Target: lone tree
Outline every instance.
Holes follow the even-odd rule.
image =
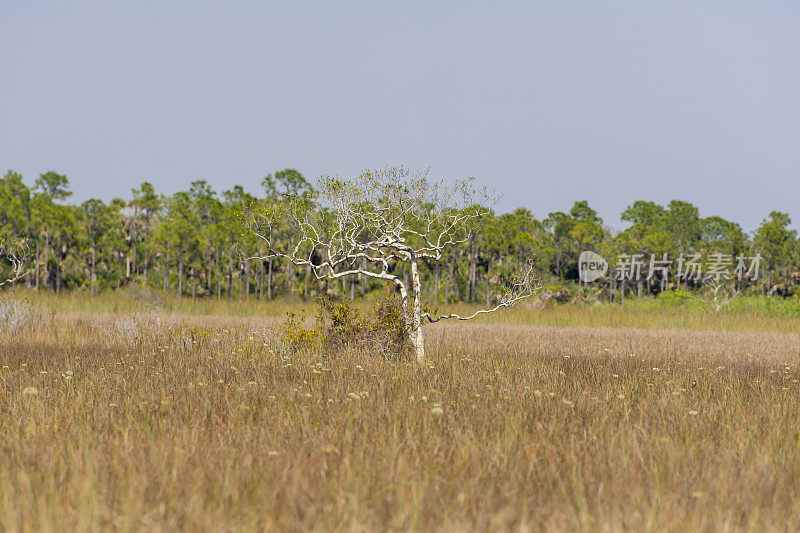
[[[533,294],[540,286],[531,261],[522,265],[508,278],[499,283],[496,306],[465,316],[454,314],[436,315],[423,311],[419,262],[439,262],[447,249],[469,241],[474,235],[495,200],[485,188],[476,188],[472,178],[460,180],[451,185],[429,179],[427,172],[413,173],[406,169],[387,167],[381,170],[367,171],[352,179],[322,177],[314,192],[301,195],[288,193],[262,204],[248,213],[246,223],[249,230],[266,243],[267,255],[256,259],[282,258],[296,265],[308,267],[318,279],[334,279],[350,276],[366,276],[393,283],[399,290],[410,342],[420,363],[425,360],[423,322],[433,323],[446,319],[469,320],[481,314],[512,306]],[[288,225],[296,239],[287,245],[278,235]],[[404,280],[403,265],[410,269],[410,287]]]

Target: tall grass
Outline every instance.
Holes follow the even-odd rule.
[[[429,364],[423,367],[409,361],[392,362],[358,353],[291,353],[275,342],[269,318],[194,314],[139,322],[140,336],[118,335],[115,320],[130,320],[130,316],[57,311],[51,324],[35,324],[0,338],[0,530],[123,529],[312,530],[657,529],[797,529],[800,525],[800,432],[798,390],[800,335],[788,334],[531,325],[535,320],[572,323],[599,321],[604,310],[559,308],[543,312],[520,310],[504,315],[508,323],[444,324],[427,328]],[[111,305],[112,299],[75,299],[80,305]],[[255,304],[230,303],[232,310],[255,308]],[[631,319],[623,307],[614,321]],[[137,310],[121,301],[119,310]]]
[[[680,303],[666,302],[657,298],[630,299],[623,305],[606,303],[598,304],[565,304],[542,307],[523,304],[515,308],[480,317],[476,322],[501,324],[600,327],[625,327],[655,329],[782,332],[787,333],[800,332],[800,304],[797,300],[768,297],[744,297],[733,300],[729,309],[717,313],[695,300]],[[213,316],[253,317],[278,319],[290,312],[307,311],[312,316],[317,305],[313,299],[285,298],[270,301],[251,298],[194,299],[189,297],[178,298],[171,294],[132,287],[124,290],[93,295],[81,292],[68,293],[57,296],[50,292],[17,291],[14,295],[33,301],[41,307],[56,313],[148,313],[156,309],[163,315],[184,316]],[[470,314],[482,306],[462,304],[433,304],[443,310]],[[372,307],[380,296],[369,295],[356,300],[355,305],[365,310]]]

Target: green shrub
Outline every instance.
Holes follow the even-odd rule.
[[[335,302],[327,297],[322,297],[318,299],[319,310],[317,316],[317,322],[323,346],[327,351],[346,350],[357,346],[369,327],[368,321],[360,315],[358,309],[345,302]]]
[[[667,306],[684,306],[694,304],[696,304],[697,301],[695,297],[691,292],[681,289],[674,290],[666,291],[659,293],[658,300]]]
[[[318,349],[320,345],[320,333],[317,327],[309,329],[305,327],[306,318],[304,314],[289,312],[287,316],[286,320],[280,328],[280,338],[283,343],[293,351],[298,352],[314,351]]]
[[[337,302],[327,297],[320,297],[318,301],[318,311],[314,326],[309,328],[304,314],[289,313],[285,322],[281,327],[280,336],[283,343],[293,351],[298,352],[322,350],[327,354],[347,353],[355,350],[370,353],[392,359],[405,356],[409,353],[408,328],[401,304],[398,298],[390,297],[377,302],[371,315],[362,315],[356,307],[346,302]]]
[[[401,357],[410,354],[409,330],[399,298],[395,297],[389,297],[379,301],[374,308],[374,315],[370,323],[370,333],[368,337],[373,345],[373,351],[382,353],[385,357],[390,358]]]

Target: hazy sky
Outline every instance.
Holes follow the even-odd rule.
[[[588,199],[610,225],[620,228],[619,213],[637,198],[666,203],[675,197],[696,203],[704,216],[719,215],[740,222],[749,232],[772,210],[786,211],[800,224],[800,2],[739,1],[429,2],[406,1],[321,2],[95,1],[44,2],[4,1],[0,7],[0,171],[16,169],[31,182],[40,173],[51,169],[68,174],[77,200],[129,195],[131,187],[149,179],[165,194],[184,188],[194,179],[206,178],[218,191],[239,183],[256,192],[265,173],[291,166],[313,179],[324,173],[345,176],[388,163],[431,169],[436,177],[472,176],[502,192],[501,212],[525,205],[541,218],[551,211],[568,209],[576,199]]]

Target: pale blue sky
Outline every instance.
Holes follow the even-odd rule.
[[[430,168],[436,176],[472,176],[502,192],[501,211],[525,205],[541,218],[551,211],[568,209],[574,200],[587,199],[612,226],[620,227],[619,213],[637,198],[665,202],[677,197],[697,204],[703,215],[721,215],[752,230],[773,209],[787,211],[800,223],[800,3],[795,1],[545,2],[320,2],[96,1],[3,1],[0,11],[0,170],[17,169],[31,182],[41,172],[53,169],[69,175],[77,198],[125,196],[145,178],[167,194],[186,187],[192,179],[205,178],[219,191],[237,182],[257,192],[262,176],[276,169],[293,166],[312,179],[322,174],[349,175],[387,163]]]

